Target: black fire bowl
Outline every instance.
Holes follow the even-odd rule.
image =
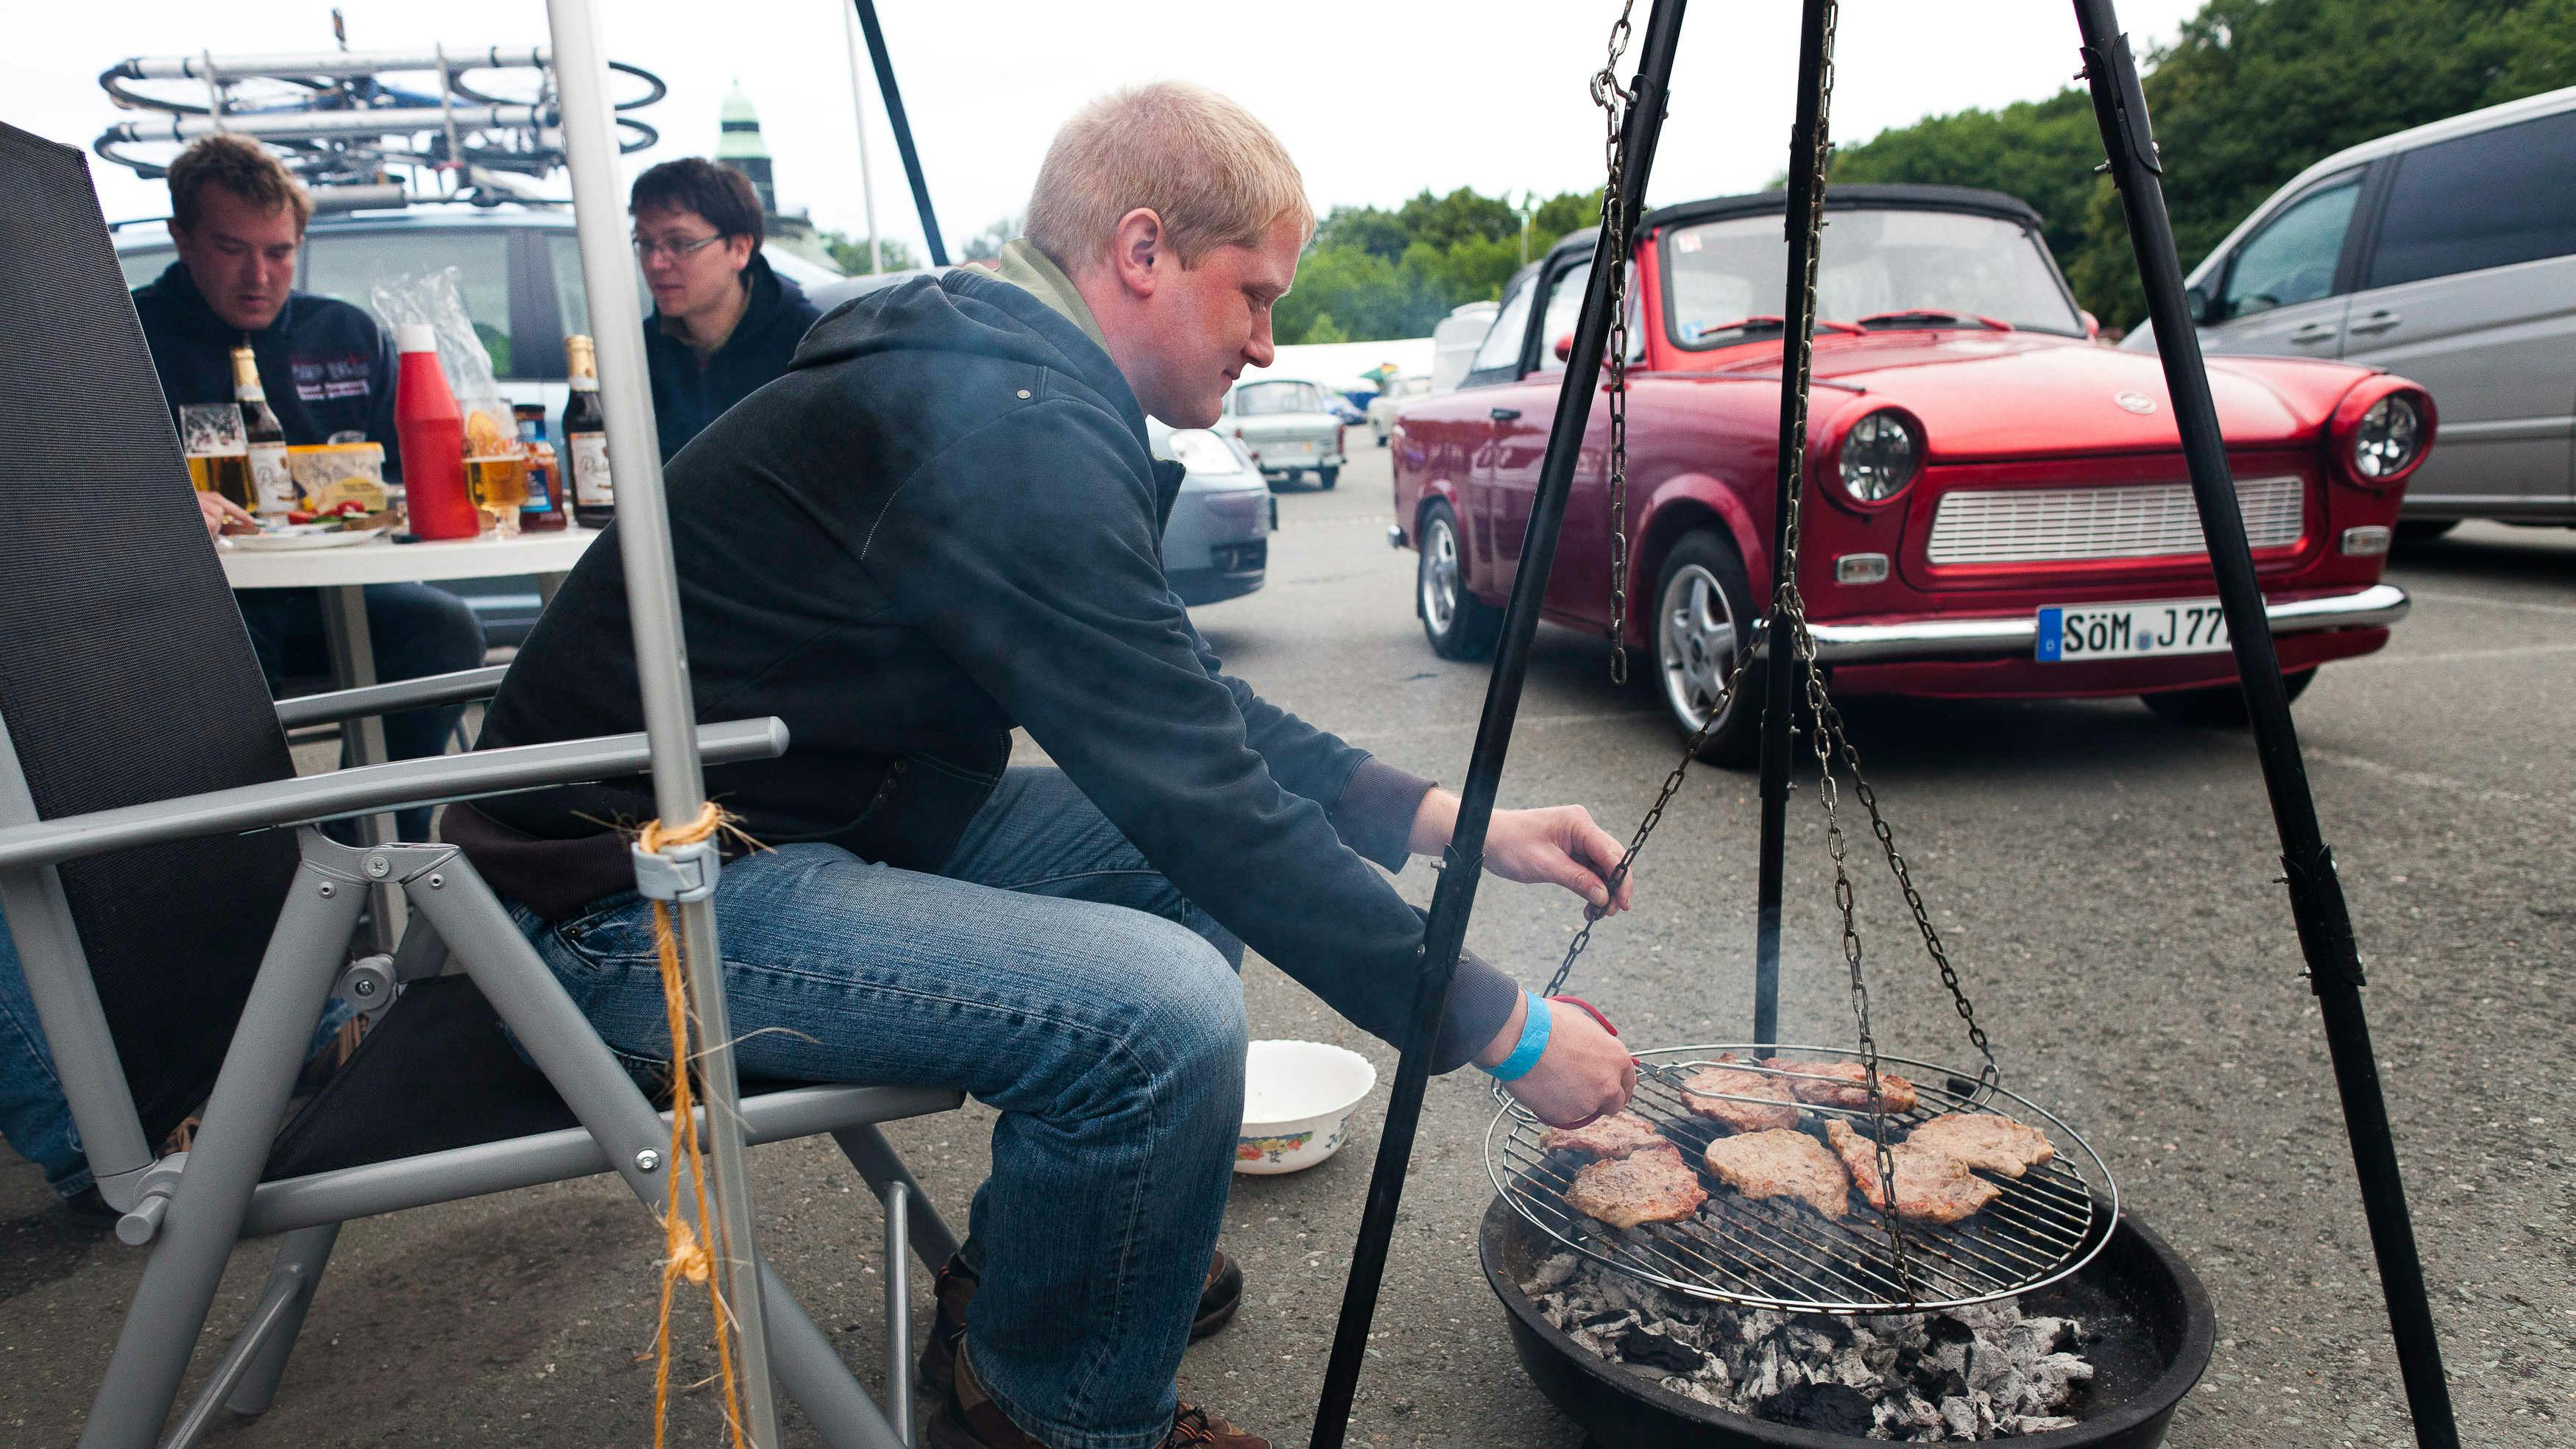
[[[2187,1263],[2133,1216],[2124,1215],[2100,1254],[2070,1278],[2018,1298],[2026,1313],[2075,1317],[2103,1337],[2085,1348],[2097,1375],[2071,1410],[2084,1418],[2075,1428],[2024,1435],[2005,1441],[2021,1449],[2153,1449],[2162,1444],[2175,1407],[2205,1371],[2214,1345],[2214,1314],[2206,1291]],[[1479,1254],[1490,1285],[1502,1303],[1520,1362],[1544,1396],[1587,1431],[1594,1444],[1619,1449],[1847,1449],[1873,1441],[1761,1421],[1701,1405],[1579,1345],[1543,1317],[1520,1286],[1555,1247],[1498,1196],[1483,1218]]]

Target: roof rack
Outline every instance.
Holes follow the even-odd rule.
[[[421,201],[562,203],[537,185],[565,165],[551,53],[546,45],[466,46],[349,50],[336,12],[341,49],[315,52],[127,58],[101,73],[98,83],[119,107],[155,115],[109,125],[92,145],[97,155],[154,180],[164,175],[173,150],[199,138],[223,132],[256,139],[305,184],[319,211],[398,207]],[[641,83],[640,93],[614,102],[621,152],[636,152],[658,141],[656,129],[627,113],[655,103],[668,92],[661,78],[635,65],[611,61],[610,68]]]

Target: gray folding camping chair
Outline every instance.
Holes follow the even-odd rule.
[[[125,1239],[150,1253],[81,1443],[139,1449],[161,1437],[229,1256],[243,1238],[281,1236],[275,1267],[247,1321],[165,1443],[192,1443],[224,1408],[253,1415],[268,1406],[343,1220],[615,1170],[652,1210],[665,1194],[669,1130],[461,855],[442,844],[342,846],[316,822],[646,770],[643,734],[409,761],[296,779],[279,717],[320,722],[490,693],[492,670],[273,704],[189,493],[177,442],[79,153],[0,124],[0,369],[10,395],[0,485],[0,899],[96,1179]],[[760,1265],[771,1369],[829,1444],[889,1449],[907,1438],[904,1243],[935,1264],[956,1244],[874,1124],[955,1108],[955,1091],[862,1086],[746,1084],[741,1117],[751,1143],[830,1133],[888,1206],[889,1423],[772,1271]],[[367,1005],[395,997],[349,1064],[281,1129],[306,1044],[333,994]],[[400,951],[351,962],[350,937],[369,886],[402,884],[413,908]],[[773,719],[701,726],[698,742],[709,765],[772,757],[787,747],[784,725]],[[188,1152],[155,1148],[193,1110],[201,1119]],[[505,1022],[536,1066],[511,1051]]]

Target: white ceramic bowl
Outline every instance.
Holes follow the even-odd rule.
[[[1294,1040],[1257,1040],[1248,1044],[1244,1115],[1234,1167],[1237,1173],[1268,1175],[1299,1171],[1329,1158],[1347,1140],[1350,1115],[1375,1087],[1376,1070],[1363,1056],[1333,1045]]]

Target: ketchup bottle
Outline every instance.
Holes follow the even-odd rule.
[[[434,328],[428,323],[409,323],[397,328],[399,362],[395,412],[396,432],[406,492],[409,528],[416,537],[432,540],[473,538],[480,532],[480,516],[469,495],[463,470],[463,418],[438,361]]]

